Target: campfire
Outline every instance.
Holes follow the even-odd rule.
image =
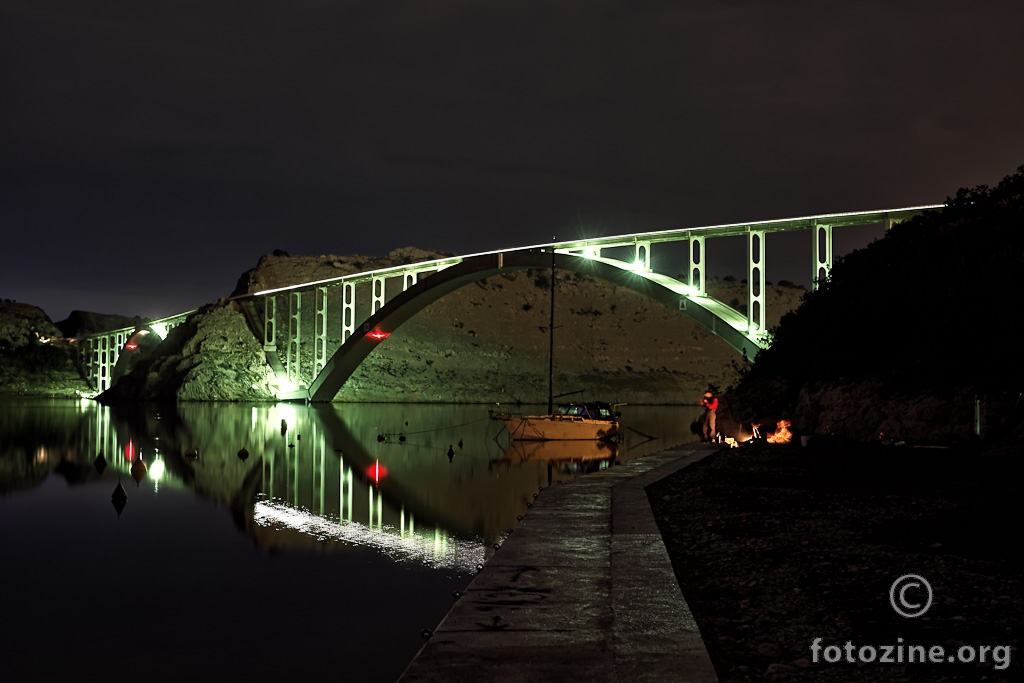
[[[766,437],[768,443],[782,444],[790,442],[793,436],[789,429],[791,423],[787,420],[781,420],[777,422],[775,431],[768,434]]]
[[[777,422],[775,431],[766,434],[765,439],[768,443],[779,444],[789,443],[793,439],[793,434],[789,429],[791,422],[783,419]],[[752,439],[761,439],[760,424],[756,423],[752,423]]]

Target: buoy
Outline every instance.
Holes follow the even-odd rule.
[[[127,493],[119,481],[112,495],[111,500],[119,518],[121,513],[126,505],[127,501]]]
[[[130,471],[133,478],[136,481],[137,487],[141,484],[142,479],[146,477],[147,468],[140,453],[131,466]]]
[[[191,463],[195,461],[199,458],[199,452],[196,447],[192,447],[186,451],[185,456],[186,460]]]
[[[97,473],[97,474],[102,475],[105,470],[107,466],[107,463],[104,456],[102,452],[100,452],[93,462],[93,466]]]
[[[247,460],[249,456],[249,453],[247,449],[243,447],[238,451],[237,456],[243,462]]]

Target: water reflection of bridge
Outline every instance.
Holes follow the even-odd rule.
[[[575,475],[571,468],[532,459],[510,461],[493,439],[495,429],[482,406],[361,405],[217,404],[142,405],[131,408],[111,408],[86,401],[61,404],[58,429],[52,420],[40,424],[37,442],[31,451],[0,453],[0,459],[29,460],[40,472],[23,486],[35,486],[55,468],[73,481],[123,480],[130,494],[125,514],[131,514],[131,498],[136,487],[129,477],[132,461],[141,456],[150,467],[141,488],[186,487],[232,510],[237,522],[268,549],[308,546],[343,548],[353,544],[372,546],[394,556],[428,564],[468,568],[482,560],[486,549],[512,527],[540,487]],[[378,433],[407,431],[405,443],[393,438],[379,443]],[[27,413],[0,415],[7,424],[26,424]],[[102,452],[108,465],[102,476],[92,467],[92,460]],[[0,412],[30,408],[0,403]],[[186,453],[196,447],[199,457],[190,463]],[[237,455],[243,446],[249,453],[245,461]]]

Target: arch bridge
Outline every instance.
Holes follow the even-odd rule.
[[[594,276],[662,301],[716,334],[748,360],[768,344],[765,297],[766,237],[770,233],[804,231],[810,233],[808,262],[814,288],[827,277],[833,263],[833,230],[850,226],[883,224],[887,230],[894,224],[943,205],[927,205],[884,210],[852,212],[668,230],[560,242],[442,258],[352,274],[235,297],[264,348],[269,363],[278,375],[279,400],[329,401],[372,350],[404,322],[431,303],[462,286],[503,272],[554,267]],[[747,283],[746,313],[708,296],[706,268],[708,240],[731,236],[745,236]],[[98,392],[110,386],[110,371],[133,328],[90,336],[84,364]],[[685,242],[686,272],[680,276],[655,271],[652,252],[656,245]],[[181,323],[192,311],[151,323],[151,327]],[[330,341],[329,320],[333,329],[340,329],[340,343]]]

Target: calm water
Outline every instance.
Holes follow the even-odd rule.
[[[688,428],[699,408],[623,407],[624,441],[616,446],[585,444],[510,445],[500,423],[488,419],[487,406],[226,404],[110,408],[86,401],[0,401],[0,572],[5,594],[0,622],[0,680],[66,680],[73,676],[170,680],[189,677],[265,680],[270,677],[394,681],[421,645],[421,630],[434,627],[451,606],[453,590],[462,590],[541,487],[696,439]],[[111,497],[120,482],[128,497],[119,514]]]

